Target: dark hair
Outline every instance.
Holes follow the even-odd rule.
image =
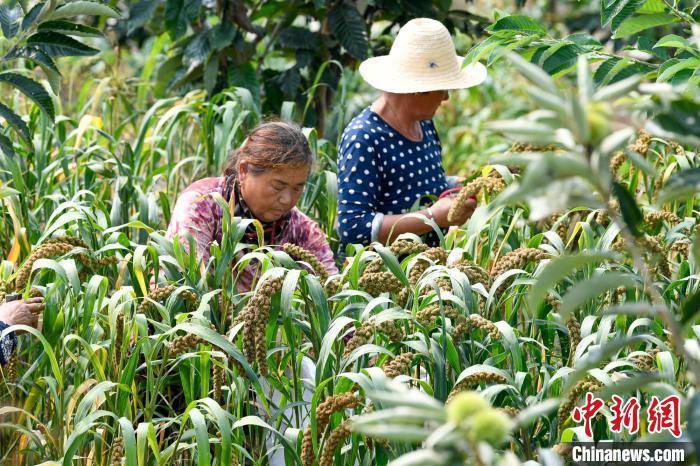
[[[240,160],[247,160],[250,165],[251,173],[255,175],[260,174],[270,169],[285,167],[295,167],[312,166],[315,161],[307,140],[301,129],[298,125],[281,121],[270,121],[258,125],[250,133],[242,146],[231,151],[223,167],[223,176],[228,177],[237,177],[238,164]]]

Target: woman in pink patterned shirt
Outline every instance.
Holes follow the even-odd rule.
[[[169,239],[178,235],[182,246],[189,249],[187,234],[193,235],[196,245],[196,256],[206,264],[210,256],[210,245],[214,240],[221,244],[222,230],[222,209],[210,194],[217,193],[229,202],[233,195],[234,215],[238,217],[258,219],[263,226],[265,245],[279,247],[286,243],[296,244],[312,252],[324,266],[329,275],[338,273],[334,258],[324,233],[316,223],[295,207],[302,193],[314,160],[306,138],[298,126],[282,122],[270,122],[261,124],[252,130],[243,146],[232,152],[224,167],[223,176],[206,178],[194,182],[178,197],[166,235]],[[251,289],[257,266],[251,263],[236,278],[239,291],[247,291]],[[243,241],[257,244],[257,233],[251,224]]]

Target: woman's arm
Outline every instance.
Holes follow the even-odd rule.
[[[434,221],[439,227],[444,228],[451,226],[458,226],[464,224],[472,214],[476,206],[476,202],[470,198],[467,202],[467,207],[461,216],[455,219],[451,222],[448,221],[448,213],[456,197],[451,196],[440,199],[429,208],[419,211],[407,214],[385,215],[380,226],[377,240],[384,244],[390,244],[392,240],[402,233],[410,232],[420,235],[430,232],[434,229],[422,219],[415,216],[415,214],[422,215]]]

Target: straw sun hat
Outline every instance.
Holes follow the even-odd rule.
[[[359,68],[361,76],[372,86],[383,91],[395,93],[408,93],[467,88],[480,84],[485,80],[487,73],[485,66],[477,62],[462,68],[463,57],[457,57],[452,39],[448,31],[441,22],[427,18],[416,18],[406,23],[399,31],[393,43],[389,55],[373,57],[362,62]]]

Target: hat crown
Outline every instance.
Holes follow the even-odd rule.
[[[416,65],[425,72],[440,73],[448,72],[457,73],[459,66],[454,44],[448,30],[441,22],[428,18],[417,18],[407,22],[399,31],[393,43],[389,54],[396,66],[407,71],[416,69]]]

